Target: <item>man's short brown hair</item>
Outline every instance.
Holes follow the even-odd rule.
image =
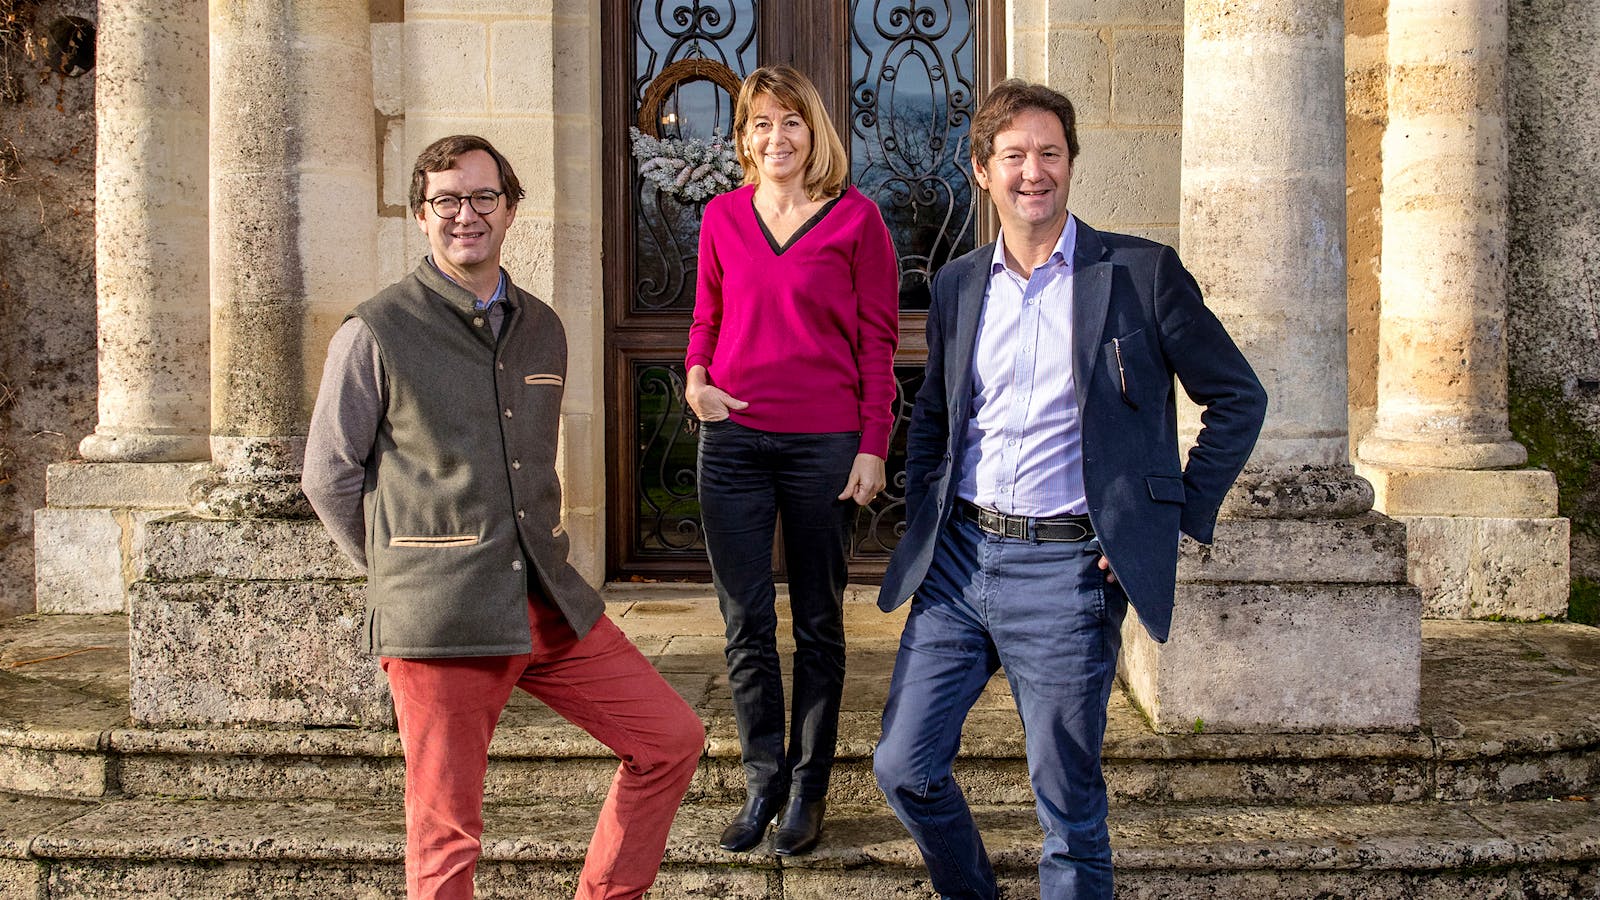
[[[410,209],[413,214],[420,214],[425,200],[426,177],[429,172],[441,172],[454,168],[458,158],[467,153],[480,150],[489,154],[496,163],[507,208],[514,209],[525,195],[510,163],[487,139],[474,135],[461,134],[444,137],[427,146],[419,155],[413,168],[409,198]]]
[[[974,117],[970,133],[973,160],[981,166],[986,164],[994,151],[994,141],[997,134],[1006,129],[1019,114],[1030,109],[1037,109],[1054,114],[1060,119],[1067,142],[1069,162],[1075,161],[1079,151],[1075,110],[1070,100],[1064,95],[1046,86],[1027,82],[1020,79],[1008,79],[995,86],[982,103]]]

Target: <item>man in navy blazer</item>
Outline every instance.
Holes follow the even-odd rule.
[[[1139,238],[1097,231],[1067,213],[1067,198],[1078,145],[1071,101],[1047,87],[1011,80],[996,86],[972,120],[973,174],[997,207],[1001,239],[947,264],[935,276],[927,325],[928,363],[910,423],[906,465],[907,529],[885,574],[878,604],[888,612],[915,594],[900,645],[875,762],[878,784],[922,851],[934,887],[942,897],[993,900],[997,889],[992,867],[952,769],[965,716],[995,670],[1003,664],[1024,726],[1029,769],[1044,839],[1039,870],[1043,898],[1111,898],[1111,859],[1100,754],[1126,605],[1131,602],[1153,640],[1166,641],[1172,613],[1179,532],[1209,543],[1218,508],[1251,452],[1266,410],[1265,391],[1171,248]],[[1184,465],[1177,446],[1174,376],[1203,411],[1201,432]]]

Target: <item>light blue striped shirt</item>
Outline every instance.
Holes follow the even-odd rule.
[[[1011,514],[1044,517],[1086,513],[1082,466],[1081,428],[1072,373],[1073,254],[1076,237],[1076,218],[1070,215],[1052,255],[1025,279],[1005,266],[1004,236],[997,240],[974,352],[974,395],[957,495],[978,505]]]

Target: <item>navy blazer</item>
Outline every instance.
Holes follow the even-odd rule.
[[[1079,220],[1073,260],[1073,373],[1081,424],[1084,478],[1089,515],[1110,565],[1152,639],[1165,642],[1171,622],[1180,531],[1209,544],[1222,499],[1246,463],[1262,425],[1267,403],[1264,388],[1215,315],[1204,306],[1198,285],[1169,246],[1130,236],[1096,231]],[[916,398],[908,433],[906,476],[907,529],[887,568],[878,600],[885,612],[899,606],[919,587],[928,570],[938,537],[954,507],[972,398],[975,343],[994,252],[993,242],[943,266],[934,277],[928,321],[926,377]],[[1174,375],[1192,400],[1203,407],[1202,428],[1184,466],[1178,453]],[[1113,337],[1120,341],[1122,372],[1113,349]]]

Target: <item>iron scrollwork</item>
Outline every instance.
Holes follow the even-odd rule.
[[[633,382],[637,407],[635,430],[638,467],[635,483],[638,520],[637,548],[649,553],[701,551],[704,546],[695,473],[697,441],[684,427],[688,413],[684,400],[684,376],[681,362],[635,362]]]
[[[858,511],[851,545],[853,557],[885,557],[893,551],[906,529],[906,476],[905,469],[907,433],[914,400],[924,378],[924,367],[919,365],[896,365],[897,394],[893,409],[894,417],[887,463],[887,486],[872,502]]]
[[[939,0],[852,0],[851,11],[851,132],[854,178],[857,187],[880,204],[900,255],[902,310],[927,310],[929,279],[941,264],[975,247],[972,176],[966,165],[976,70],[975,34],[970,3]]]
[[[663,98],[649,96],[651,85],[673,65],[690,59],[719,64],[739,78],[755,66],[759,7],[757,0],[635,0],[633,9],[634,37],[633,109],[642,111],[648,99],[659,108]],[[700,220],[704,203],[687,202],[663,194],[633,171],[630,190],[633,200],[635,280],[630,304],[636,312],[686,312],[692,308]],[[720,79],[702,83],[710,95],[707,109],[695,109],[695,117],[711,120],[694,123],[707,133],[719,126],[726,135],[731,129],[733,99]],[[686,124],[675,116],[671,125],[659,129],[662,136],[678,136]]]

